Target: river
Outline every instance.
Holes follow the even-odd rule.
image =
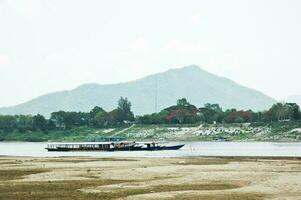
[[[47,143],[41,142],[0,142],[0,156],[22,156],[45,157],[70,156],[89,156],[112,157],[175,157],[198,156],[272,156],[279,157],[277,156],[301,157],[301,143],[281,143],[259,142],[184,142],[185,146],[181,149],[176,151],[146,151],[124,152],[48,152],[45,148]],[[171,143],[175,145],[180,143]]]

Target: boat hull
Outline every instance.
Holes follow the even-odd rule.
[[[142,150],[147,151],[151,151],[166,150],[177,150],[181,149],[184,145],[175,145],[173,146],[162,146],[148,147],[142,148]]]
[[[139,146],[133,147],[112,148],[108,149],[100,149],[90,148],[92,149],[86,148],[82,149],[66,148],[45,148],[49,151],[60,152],[77,151],[151,151],[168,150],[177,150],[181,149],[184,145],[175,145],[171,146],[161,146],[143,147]]]

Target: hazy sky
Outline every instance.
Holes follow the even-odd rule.
[[[157,72],[165,71],[170,68],[196,64],[213,73],[227,77],[243,85],[257,89],[277,99],[282,99],[293,94],[301,94],[301,0],[199,0],[102,0],[0,0],[0,106],[6,106],[20,103],[42,94],[59,90],[70,89],[84,83],[112,83],[136,79]]]

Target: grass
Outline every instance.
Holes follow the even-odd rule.
[[[100,158],[101,161],[139,161],[135,159],[123,158]]]
[[[106,133],[103,132],[104,129],[97,129],[86,127],[77,127],[79,128],[75,128],[68,130],[55,130],[46,132],[38,131],[34,131],[20,132],[16,131],[8,133],[0,132],[0,141],[22,141],[33,142],[54,141],[83,141],[85,140],[87,136],[92,134],[95,135],[106,136]]]
[[[273,157],[249,157],[245,156],[237,157],[212,157],[208,156],[210,157],[196,158],[192,158],[194,157],[188,158],[187,158],[179,162],[172,164],[181,165],[223,165],[227,164],[231,162],[258,162],[259,159],[261,159],[265,161],[267,160],[282,160],[298,160],[298,158],[282,157]]]
[[[40,199],[51,200],[57,199],[66,200],[91,200],[98,199],[107,200],[124,198],[133,195],[166,192],[194,190],[194,191],[213,190],[226,190],[241,187],[239,184],[217,182],[207,183],[174,184],[159,185],[140,187],[136,187],[134,186],[126,188],[126,187],[110,190],[107,193],[100,189],[99,192],[91,193],[84,192],[83,190],[91,188],[97,188],[100,186],[123,183],[128,183],[131,185],[136,185],[141,182],[141,180],[137,181],[127,180],[119,180],[101,179],[98,177],[91,175],[90,180],[76,180],[54,181],[27,181],[26,179],[22,181],[17,181],[15,180],[20,179],[27,175],[42,173],[51,171],[51,169],[27,169],[21,170],[14,169],[0,170],[0,200],[20,200],[31,199],[36,200]],[[57,162],[55,161],[64,162],[91,161],[91,159],[86,159],[82,158],[76,159],[70,159],[66,158],[62,159],[56,159],[49,158],[49,162]],[[114,158],[101,158],[105,161],[137,161],[132,159]],[[87,175],[90,175],[90,171],[87,169]],[[148,180],[144,180],[145,183]]]
[[[32,200],[45,199],[51,200],[58,199],[68,200],[87,199],[95,199],[93,198],[89,198],[89,194],[86,194],[78,190],[87,187],[94,187],[112,184],[122,183],[126,181],[114,180],[103,180],[99,179],[87,180],[80,180],[52,181],[16,181],[17,179],[21,179],[27,175],[42,173],[51,171],[51,169],[28,169],[23,170],[17,169],[9,169],[5,170],[0,170],[0,200],[21,200],[34,199]]]
[[[4,181],[20,179],[27,175],[36,174],[50,171],[51,170],[43,169],[32,169],[28,170],[0,170],[0,181]]]
[[[205,183],[203,184],[188,184],[160,185],[152,186],[141,188],[130,188],[114,190],[109,192],[89,193],[88,193],[90,196],[97,197],[104,200],[118,199],[122,199],[127,197],[129,196],[145,194],[157,193],[166,192],[187,191],[206,191],[221,190],[225,190],[237,188],[241,187],[238,185],[227,183]]]
[[[53,199],[70,200],[89,200],[98,199],[107,200],[123,198],[133,195],[164,192],[182,191],[195,190],[193,191],[213,190],[226,190],[241,187],[240,185],[231,183],[205,183],[162,185],[149,186],[141,188],[137,187],[129,188],[123,188],[116,190],[112,190],[108,192],[103,192],[100,188],[100,192],[92,193],[88,193],[81,191],[81,189],[96,188],[100,186],[123,183],[138,183],[139,181],[135,182],[130,180],[118,180],[102,179],[82,180],[50,181],[34,181],[10,182],[13,180],[19,179],[26,175],[35,174],[50,171],[49,169],[35,169],[31,170],[0,170],[0,200],[15,200],[36,199],[55,200]]]
[[[0,157],[0,165],[5,165],[3,164],[10,165],[14,165],[23,164],[23,161],[19,160],[9,159],[1,159]]]
[[[125,181],[111,180],[78,180],[80,181],[74,180],[76,181],[60,181],[30,182],[12,183],[4,184],[0,184],[0,200],[23,200],[32,199],[36,200],[40,199],[51,200],[57,199],[66,200],[73,200],[92,199],[96,199],[96,196],[91,196],[78,190],[87,187],[93,187],[112,184],[120,183]],[[99,195],[97,198],[99,199]]]

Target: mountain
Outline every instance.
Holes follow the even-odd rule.
[[[297,103],[300,107],[301,105],[301,95],[292,95],[294,96],[289,96],[286,100],[286,102],[295,103]]]
[[[175,104],[177,99],[184,97],[191,103],[199,107],[207,103],[218,103],[224,108],[234,108],[243,109],[264,110],[271,106],[276,101],[258,91],[242,86],[226,78],[220,77],[207,72],[195,65],[185,67],[176,69],[172,69],[165,72],[148,76],[141,79],[124,83],[102,85],[98,84],[86,84],[69,91],[63,91],[47,94],[34,99],[25,103],[10,107],[0,108],[0,114],[35,114],[39,113],[49,117],[51,112],[62,110],[69,111],[89,111],[96,105],[102,107],[107,110],[111,110],[116,108],[119,96],[128,97],[131,102],[134,113],[138,115],[155,112],[156,92],[157,90],[157,105],[158,111],[171,105]]]

